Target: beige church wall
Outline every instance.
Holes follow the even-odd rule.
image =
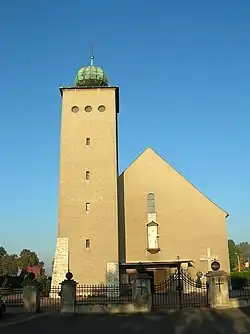
[[[69,237],[69,268],[72,272],[76,281],[80,284],[97,284],[106,283],[106,270],[107,262],[118,262],[118,220],[117,197],[117,126],[116,99],[117,93],[116,88],[84,89],[68,89],[64,88],[62,98],[61,142],[60,149],[60,171],[59,206],[58,237]],[[78,106],[80,110],[76,114],[71,111],[72,106]],[[105,105],[106,111],[102,112],[98,111],[98,105]],[[88,105],[92,107],[92,112],[87,113],[84,109]],[[86,180],[85,172],[90,170],[90,179]],[[85,247],[86,239],[90,239],[90,248]],[[86,211],[86,202],[90,203],[90,212]],[[90,145],[86,145],[86,137],[90,138]]]
[[[199,259],[205,257],[207,248],[211,248],[211,255],[218,257],[222,269],[229,271],[229,264],[227,242],[228,238],[226,228],[226,213],[211,202],[183,177],[162,159],[152,149],[147,149],[119,178],[119,230],[120,234],[119,247],[120,261],[134,262],[141,261],[161,261],[176,260],[178,255],[182,259],[193,260],[195,264],[195,273],[199,270],[207,272],[207,262]],[[147,250],[147,226],[148,221],[147,202],[147,195],[152,191],[155,195],[156,221],[159,225],[159,243],[160,251],[156,254],[150,254]]]

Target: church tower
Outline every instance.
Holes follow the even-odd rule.
[[[119,111],[119,87],[109,86],[106,74],[100,67],[94,66],[94,57],[92,53],[90,66],[82,68],[77,73],[74,86],[60,88],[62,103],[60,152],[59,212],[58,223],[58,237],[52,277],[52,286],[58,286],[65,277],[66,272],[70,270],[79,284],[114,284],[119,278],[118,255],[118,223],[117,190],[118,159],[117,152],[117,115]]]

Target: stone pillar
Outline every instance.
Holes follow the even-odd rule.
[[[108,297],[112,298],[113,297],[118,297],[119,295],[119,264],[115,262],[109,262],[107,263],[106,272],[107,286],[109,287],[107,293]]]
[[[28,279],[24,281],[23,286],[23,298],[24,308],[26,312],[31,313],[35,313],[39,311],[40,307],[40,288],[36,280],[32,279]]]
[[[75,311],[76,297],[76,288],[77,282],[72,279],[73,277],[72,273],[68,272],[66,275],[66,280],[64,280],[61,284],[61,312],[64,313],[74,313]]]
[[[60,282],[61,283],[69,269],[69,242],[68,238],[57,238],[56,252],[55,255],[52,273],[52,279],[51,286],[54,287],[59,287]],[[54,297],[53,295],[52,298]]]
[[[150,312],[151,310],[152,305],[151,284],[151,278],[148,273],[144,272],[146,273],[138,273],[134,275],[131,279],[132,279],[132,298],[134,306],[135,311],[142,312]]]
[[[208,302],[211,308],[225,308],[229,307],[229,296],[228,281],[229,275],[224,271],[211,271],[207,273],[208,293]]]

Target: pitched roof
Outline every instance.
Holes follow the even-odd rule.
[[[132,161],[128,167],[120,174],[120,176],[122,175],[131,168],[133,164],[143,155],[147,152],[151,152],[157,156],[169,166],[175,171],[184,179],[190,184],[198,191],[207,199],[212,203],[219,209],[223,212],[225,213],[226,219],[229,215],[229,214],[209,198],[201,191],[191,182],[187,179],[177,170],[163,158],[153,149],[150,147],[148,147]]]

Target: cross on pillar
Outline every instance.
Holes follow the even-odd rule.
[[[145,283],[144,285],[142,280],[140,280],[140,285],[137,287],[141,290],[140,291],[141,296],[143,293],[143,288],[145,287]]]
[[[221,292],[221,285],[223,285],[223,282],[221,282],[221,277],[218,277],[218,282],[214,284],[219,286],[219,292]]]
[[[216,260],[216,256],[212,256],[211,253],[211,249],[209,248],[207,248],[206,256],[202,258],[200,258],[200,261],[207,261],[207,273],[210,269],[211,271],[211,265],[212,261]]]

